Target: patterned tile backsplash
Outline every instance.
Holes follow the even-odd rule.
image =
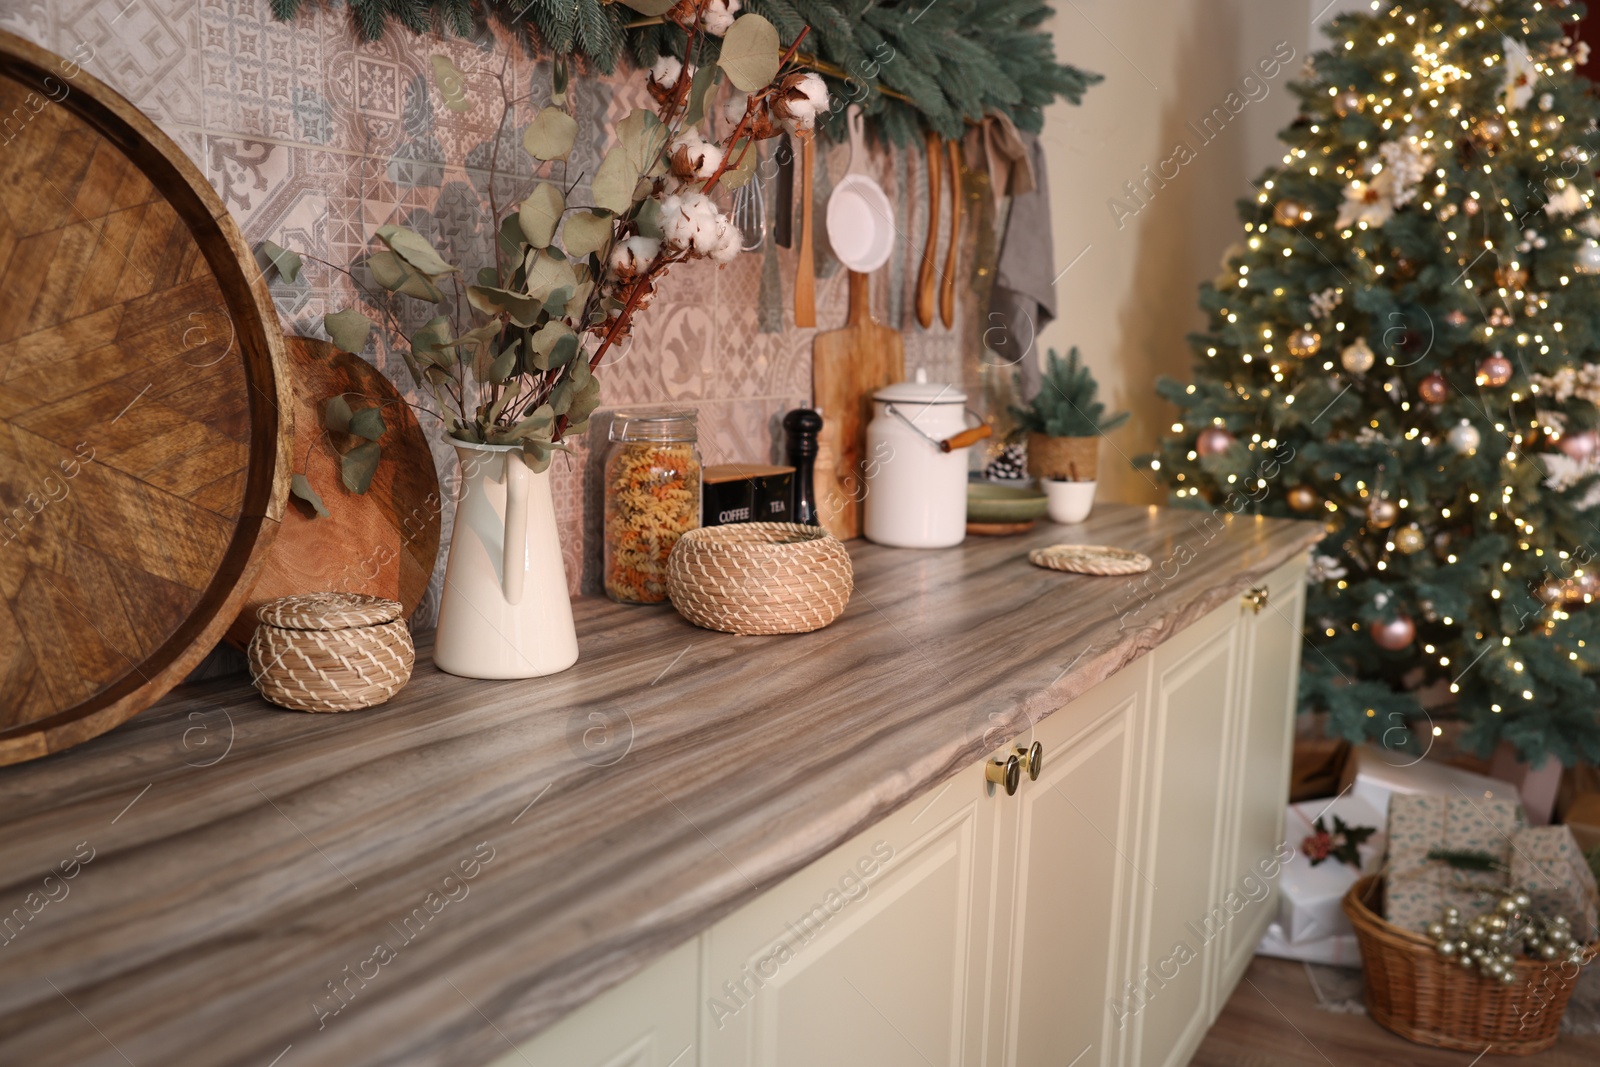
[[[406,224],[431,238],[454,263],[482,263],[490,247],[490,174],[502,213],[525,191],[532,162],[520,149],[520,130],[550,95],[550,67],[501,32],[482,28],[476,38],[417,37],[395,29],[376,42],[359,42],[344,9],[320,12],[287,25],[272,19],[267,0],[5,0],[0,25],[62,55],[92,49],[84,68],[141,107],[190,157],[216,188],[252,246],[267,238],[309,255],[297,283],[273,282],[272,290],[285,332],[322,336],[321,316],[353,301],[352,280],[319,261],[345,268],[373,246],[373,232],[386,223]],[[812,331],[793,326],[794,251],[768,247],[720,269],[704,261],[674,270],[651,308],[636,320],[633,339],[600,372],[604,405],[572,457],[557,457],[553,483],[573,592],[597,590],[599,509],[591,477],[604,443],[606,409],[654,402],[696,407],[704,462],[772,461],[781,455],[781,413],[810,401]],[[920,330],[911,315],[911,292],[926,230],[926,175],[920,160],[874,150],[871,163],[903,220],[891,263],[874,277],[875,315],[906,330],[907,372],[926,367],[930,381],[959,381],[980,332],[964,276],[955,329]],[[634,107],[651,106],[640,74],[574,78],[573,96],[581,134],[572,173],[593,173],[612,125]],[[848,163],[846,149],[821,152],[818,180],[818,321],[825,329],[843,325],[847,275],[826,251],[820,206]],[[433,80],[429,57],[437,53],[470,72],[468,109],[447,109]],[[456,460],[432,420],[424,418],[444,486],[453,490]],[[399,356],[367,352],[412,399],[418,399]],[[502,98],[496,75],[518,101],[496,148]],[[437,597],[431,591],[417,621],[430,623]]]

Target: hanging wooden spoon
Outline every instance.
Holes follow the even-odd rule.
[[[948,329],[954,326],[954,286],[958,262],[958,250],[961,231],[962,208],[961,152],[958,140],[947,143],[950,172],[951,202],[951,232],[940,290],[940,312],[943,325]]]
[[[813,224],[814,204],[813,175],[815,155],[814,133],[800,134],[801,150],[800,157],[801,179],[801,227],[796,276],[794,319],[797,327],[811,328],[816,326],[815,285],[815,267],[813,245]]]
[[[928,232],[919,270],[915,304],[915,312],[918,323],[926,330],[932,327],[935,308],[935,283],[934,270],[939,233],[941,156],[939,137],[930,131],[925,133],[929,214]]]

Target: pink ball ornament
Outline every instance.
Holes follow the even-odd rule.
[[[1585,461],[1591,459],[1600,449],[1600,434],[1593,430],[1589,430],[1563,435],[1558,444],[1560,451],[1568,457],[1577,461]]]
[[[1501,354],[1497,352],[1481,361],[1477,371],[1476,380],[1480,386],[1499,387],[1504,386],[1511,380],[1513,369],[1511,362]]]
[[[1235,441],[1233,435],[1221,427],[1213,426],[1207,428],[1199,433],[1196,440],[1195,449],[1199,456],[1206,456],[1217,455],[1227,451]]]
[[[1399,651],[1409,646],[1415,638],[1415,625],[1408,616],[1401,614],[1391,620],[1374,622],[1369,628],[1370,637],[1379,647],[1392,651]]]

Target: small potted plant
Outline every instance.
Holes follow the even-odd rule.
[[[1050,518],[1059,523],[1081,522],[1090,512],[1095,491],[1099,437],[1127,421],[1129,412],[1106,416],[1104,404],[1097,399],[1098,383],[1074,346],[1065,361],[1051,349],[1040,388],[1026,408],[1011,408],[1019,432],[1027,435],[1028,473],[1038,478],[1049,499]]]

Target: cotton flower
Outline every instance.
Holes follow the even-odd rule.
[[[661,243],[658,239],[639,235],[627,238],[613,249],[609,263],[613,275],[621,282],[629,282],[648,269],[659,255]]]
[[[674,94],[681,78],[685,76],[685,65],[681,59],[664,53],[650,69],[646,84],[647,89],[652,97],[659,103],[666,103]],[[694,67],[689,67],[686,75],[692,79],[695,72]]]
[[[719,244],[718,221],[722,218],[711,198],[699,191],[686,191],[665,197],[661,202],[660,216],[664,243],[672,251],[688,251],[701,256],[707,255]]]
[[[716,37],[723,37],[732,25],[742,7],[741,0],[709,0],[701,16],[701,27],[709,34]]]
[[[1328,288],[1310,296],[1310,307],[1314,318],[1325,318],[1340,303],[1342,292],[1339,288]]]
[[[719,216],[715,239],[707,254],[711,259],[719,264],[730,263],[742,250],[742,232],[725,216]]]
[[[821,77],[813,72],[795,72],[785,78],[771,98],[771,110],[773,115],[789,133],[797,134],[814,130],[818,115],[830,110],[827,88]]]
[[[696,179],[704,180],[710,177],[722,163],[724,156],[722,148],[716,144],[705,140],[697,128],[688,128],[674,138],[669,147],[669,157],[672,174],[681,180]]]
[[[757,106],[746,129],[749,136],[756,140],[764,140],[775,136],[781,131],[772,118],[771,112],[764,101]],[[726,100],[722,106],[722,115],[726,123],[731,127],[735,127],[745,116],[749,103],[749,94],[735,93]]]
[[[1519,110],[1525,107],[1532,97],[1538,74],[1536,66],[1524,44],[1509,38],[1503,38],[1503,47],[1505,51],[1505,73],[1502,89],[1504,104],[1507,110]]]

